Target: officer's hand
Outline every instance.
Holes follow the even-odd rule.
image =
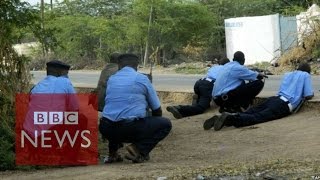
[[[162,111],[161,107],[155,110],[152,110],[152,116],[162,116]]]
[[[269,77],[261,73],[260,72],[257,76],[258,81],[259,80],[262,80],[263,78],[267,78]]]

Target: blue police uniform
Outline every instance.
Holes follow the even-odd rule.
[[[128,66],[124,67],[109,78],[106,91],[105,105],[102,113],[103,117],[100,121],[99,129],[101,134],[109,140],[109,154],[116,152],[121,147],[123,142],[133,143],[143,156],[148,156],[149,152],[155,147],[157,143],[167,136],[171,129],[171,122],[166,118],[158,116],[147,116],[147,106],[154,110],[161,108],[159,99],[148,77],[138,72],[134,69]]]
[[[293,110],[297,107],[304,97],[308,97],[313,96],[313,90],[311,82],[311,77],[309,73],[302,71],[297,70],[286,74],[283,79],[277,96],[270,97],[266,101],[255,107],[251,108],[247,111],[243,113],[239,113],[238,115],[227,117],[230,118],[233,126],[238,127],[247,126],[265,122],[281,118],[290,115]]]
[[[46,111],[50,110],[64,110],[68,109],[77,110],[79,109],[79,105],[77,100],[74,95],[68,96],[63,95],[70,94],[75,94],[75,91],[69,79],[61,76],[59,77],[48,75],[42,80],[33,87],[30,92],[30,101],[29,105],[34,109]],[[25,121],[24,123],[24,127],[27,131],[29,130],[32,132],[34,128],[33,122]],[[42,129],[50,129],[51,125],[44,126],[43,124]],[[38,94],[44,94],[45,97],[37,95]],[[33,114],[28,114],[29,117],[33,116]],[[63,96],[55,95],[57,94],[61,94]],[[46,99],[45,101],[42,99]]]
[[[212,91],[215,81],[223,66],[224,65],[215,65],[208,69],[206,76],[196,81],[195,85],[194,86],[194,91],[197,96],[197,98],[196,102],[192,105],[188,105],[168,106],[166,110],[172,113],[173,113],[174,117],[179,119],[180,118],[196,115],[204,113],[204,111],[210,108],[210,103],[212,99]],[[178,116],[177,114],[178,111]]]
[[[43,130],[48,130],[56,126],[51,123],[39,126],[35,126],[33,120],[34,110],[47,112],[50,111],[79,111],[79,103],[76,94],[76,92],[70,80],[67,75],[53,76],[55,75],[48,75],[39,82],[31,89],[30,94],[30,98],[29,107],[31,111],[28,111],[27,118],[24,122],[24,128],[30,136],[34,136],[35,129],[39,132]],[[60,61],[54,60],[47,63],[47,68],[52,68],[57,70],[55,71],[65,70],[69,70],[70,66]],[[72,161],[69,160],[68,162],[61,161],[60,163],[64,163],[68,164],[72,163],[77,164],[84,163],[78,159],[78,154],[68,152],[60,155],[61,157],[68,156]],[[79,114],[79,129],[86,129],[87,123],[87,118],[81,114]],[[76,144],[73,148],[80,149],[80,144]],[[57,142],[52,144],[53,147],[58,146]],[[38,133],[38,137],[39,137],[41,133]]]
[[[75,93],[74,87],[72,85],[71,81],[65,76],[55,77],[57,76],[48,75],[42,80],[32,88],[31,92],[32,94],[37,93],[53,93],[55,94],[60,93],[64,93],[68,94],[71,93]]]
[[[146,117],[147,112],[146,110],[148,106],[153,110],[160,108],[160,102],[157,96],[156,92],[151,84],[149,79],[144,75],[136,71],[132,68],[128,67],[125,67],[114,76],[111,76],[108,81],[106,93],[105,104],[103,111],[103,116],[115,122],[119,121],[124,120],[128,121]]]
[[[223,66],[224,65],[217,65],[210,67],[208,70],[206,77],[211,79],[215,81],[216,80],[218,75],[219,75],[221,70]]]
[[[281,85],[278,94],[278,96],[282,96],[289,101],[292,105],[292,109],[295,109],[302,100],[303,97],[305,97],[313,95],[312,84],[311,77],[309,73],[301,71],[296,70],[296,71],[288,73],[285,74]]]
[[[223,66],[220,72],[217,77],[212,93],[215,103],[220,106],[220,111],[240,111],[240,107],[247,108],[251,104],[253,100],[262,89],[264,84],[261,80],[257,80],[258,72],[250,70],[236,61],[227,63]],[[250,81],[247,84],[246,81]]]

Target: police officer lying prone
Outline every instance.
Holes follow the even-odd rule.
[[[312,98],[314,94],[313,89],[311,82],[310,69],[311,71],[310,65],[306,63],[301,63],[297,70],[285,74],[280,87],[279,91],[276,96],[269,97],[266,101],[242,113],[228,113],[226,112],[219,116],[216,115],[205,121],[203,126],[205,130],[207,130],[213,127],[217,131],[226,126],[230,126],[239,127],[248,126],[252,125],[282,118],[287,116],[298,110],[301,106],[304,100],[308,100]]]
[[[176,119],[182,119],[180,118],[201,114],[205,112],[205,110],[206,110],[210,108],[210,104],[212,99],[212,91],[216,78],[221,71],[224,64],[230,62],[228,58],[223,58],[219,60],[218,65],[213,66],[209,68],[206,76],[198,80],[194,85],[194,92],[197,96],[197,98],[195,104],[191,105],[186,105],[170,106],[166,107],[167,111],[171,112]]]

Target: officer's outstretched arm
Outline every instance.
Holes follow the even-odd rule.
[[[309,100],[313,98],[314,96],[315,95],[312,95],[304,97],[305,100]]]

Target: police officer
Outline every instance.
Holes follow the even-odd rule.
[[[142,74],[137,72],[137,67],[140,59],[134,54],[123,54],[118,57],[119,67],[120,70],[110,77],[107,86],[105,104],[100,122],[99,129],[101,134],[109,140],[109,157],[104,161],[107,163],[122,161],[122,157],[118,153],[118,149],[122,147],[123,142],[133,143],[126,147],[126,148],[129,153],[125,157],[133,162],[138,163],[149,160],[149,154],[156,144],[167,136],[171,129],[171,122],[166,118],[162,117],[162,112],[159,99],[148,77]],[[147,117],[147,113],[146,109],[149,105],[152,111],[152,116]]]
[[[58,60],[53,60],[46,63],[47,76],[39,82],[31,89],[30,94],[29,111],[28,111],[26,120],[24,122],[24,128],[27,132],[33,136],[35,130],[48,130],[56,127],[50,123],[45,125],[39,126],[35,126],[33,123],[33,110],[42,111],[46,112],[51,110],[56,111],[79,111],[79,104],[76,96],[76,92],[68,76],[70,65],[64,63]],[[65,153],[60,155],[60,165],[85,165],[86,162],[79,160],[78,154],[70,152]],[[79,125],[77,128],[81,129],[85,129],[87,125],[87,118],[81,114],[79,114]],[[64,161],[64,156],[68,156],[73,162],[67,161],[69,162]],[[80,148],[80,144],[76,142],[75,149]],[[53,142],[52,146],[57,146],[59,145]],[[38,95],[39,94],[44,94],[44,96]]]
[[[101,72],[97,86],[93,92],[93,93],[97,93],[98,105],[98,111],[102,112],[104,107],[105,102],[104,98],[105,100],[106,85],[108,80],[111,75],[115,74],[118,70],[118,56],[121,54],[117,53],[112,53],[110,56],[110,63],[106,64],[102,71]],[[90,101],[89,104],[95,104],[94,101],[96,99],[91,99],[90,97]]]
[[[71,82],[68,77],[68,73],[70,68],[70,65],[64,63],[58,60],[53,60],[46,63],[46,66],[47,76],[33,87],[31,90],[31,94],[36,93],[75,93],[75,91]]]
[[[220,72],[222,68],[223,65],[229,62],[229,58],[221,58],[218,63],[220,65],[213,66],[209,69],[206,76],[202,78],[197,81],[196,82],[194,86],[194,91],[198,98],[197,99],[195,104],[193,105],[187,105],[169,106],[165,109],[173,114],[174,117],[178,119],[185,117],[201,114],[205,112],[209,107],[210,109],[210,103],[212,99],[212,91],[216,78]]]
[[[282,118],[291,114],[299,105],[299,104],[303,103],[303,99],[307,100],[312,98],[314,93],[312,88],[310,72],[311,69],[309,64],[305,63],[301,63],[296,71],[290,72],[284,75],[279,91],[277,96],[269,97],[266,101],[255,107],[251,108],[245,112],[241,113],[234,114],[224,113],[220,116],[215,116],[207,120],[204,124],[204,129],[209,129],[214,126],[214,129],[217,131],[221,129],[224,125],[228,126],[232,126],[239,127],[248,126],[269,121]]]
[[[245,60],[244,52],[238,51],[234,53],[233,63],[232,61],[224,65],[220,73],[217,77],[213,90],[212,94],[214,101],[220,108],[219,112],[242,112],[243,110],[248,108],[250,104],[252,104],[253,100],[259,93],[262,89],[265,83],[261,80],[266,76],[257,72],[250,70],[244,66]],[[250,81],[247,84],[246,81]]]

